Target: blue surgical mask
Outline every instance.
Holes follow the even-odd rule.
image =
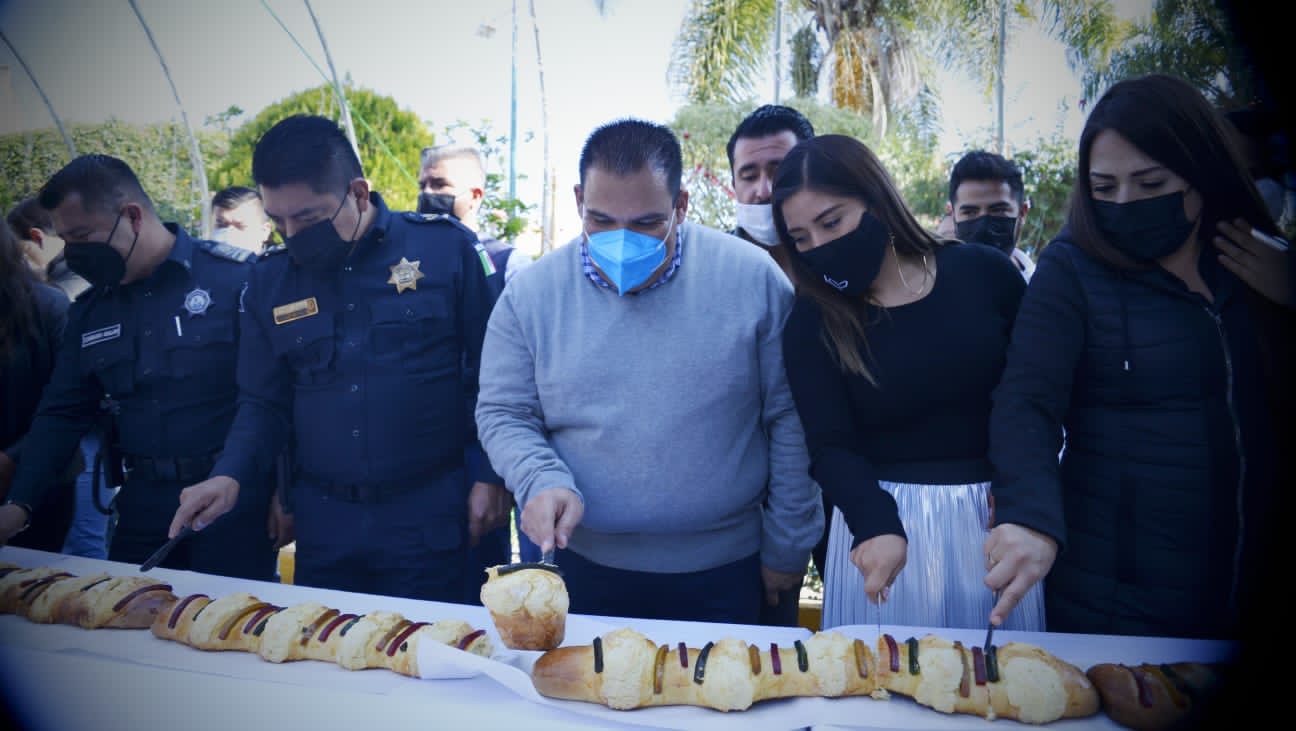
[[[672,212],[671,225],[665,237],[660,239],[627,229],[619,229],[594,233],[586,233],[588,253],[608,281],[616,287],[621,296],[645,283],[665,259],[666,242],[674,228],[674,213]]]

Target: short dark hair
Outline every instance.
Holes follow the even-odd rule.
[[[7,215],[6,220],[10,229],[19,240],[27,240],[33,228],[49,233],[54,232],[54,225],[50,211],[41,206],[37,197],[33,196],[26,199],[17,204]]]
[[[142,187],[130,166],[118,158],[101,154],[87,154],[75,158],[52,176],[39,191],[38,200],[41,207],[52,211],[62,204],[66,197],[74,193],[80,195],[83,207],[88,211],[115,213],[123,201],[135,202],[150,211],[154,210],[151,200]]]
[[[1213,236],[1218,221],[1242,218],[1266,234],[1281,235],[1254,183],[1238,147],[1236,134],[1228,128],[1225,118],[1191,83],[1171,74],[1156,73],[1117,82],[1102,95],[1091,111],[1079,138],[1078,167],[1068,206],[1067,228],[1076,244],[1096,258],[1118,268],[1133,268],[1141,266],[1110,244],[1098,224],[1090,186],[1090,160],[1094,141],[1104,130],[1116,132],[1138,150],[1176,174],[1201,195],[1203,205],[1198,230],[1201,237]]]
[[[229,186],[216,193],[213,197],[211,204],[212,209],[231,210],[253,200],[261,203],[261,197],[258,191],[252,188],[244,186]]]
[[[802,113],[791,107],[773,104],[764,104],[749,114],[738,125],[727,143],[727,153],[729,165],[732,171],[734,163],[734,152],[737,140],[741,138],[763,137],[790,130],[795,136],[798,143],[815,136],[813,125]]]
[[[255,146],[252,167],[253,178],[257,185],[275,188],[290,184],[305,184],[315,193],[343,193],[352,180],[363,177],[362,166],[346,135],[336,122],[324,116],[297,114],[281,120],[264,133]]]
[[[996,153],[984,150],[973,150],[962,156],[956,163],[951,171],[948,194],[951,205],[955,204],[958,187],[965,181],[1000,181],[1008,184],[1012,196],[1019,205],[1024,201],[1024,184],[1022,171],[1015,163]]]
[[[584,186],[587,170],[596,166],[618,175],[625,175],[640,171],[646,167],[664,174],[672,199],[677,198],[682,186],[682,151],[678,140],[673,131],[666,126],[638,119],[622,119],[602,125],[589,135],[581,152],[579,166],[579,181]]]

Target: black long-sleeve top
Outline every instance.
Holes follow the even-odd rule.
[[[932,290],[919,301],[896,307],[864,306],[867,346],[862,350],[877,386],[860,375],[844,373],[822,336],[822,315],[817,303],[800,295],[784,330],[784,355],[790,386],[803,424],[811,459],[811,473],[834,504],[841,509],[857,543],[885,533],[904,535],[894,499],[879,487],[878,480],[928,484],[964,484],[989,480],[992,474],[987,456],[991,394],[1001,375],[1012,325],[1026,285],[1010,260],[994,249],[977,244],[952,244],[936,250],[937,274]]]
[[[0,449],[17,461],[22,439],[31,426],[42,394],[53,372],[56,353],[66,325],[70,301],[62,291],[51,286],[32,282],[32,293],[35,310],[35,331],[23,335],[0,361],[0,392],[3,396],[4,409],[0,409]]]

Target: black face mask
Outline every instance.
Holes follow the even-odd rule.
[[[890,237],[888,228],[878,219],[865,211],[857,228],[843,236],[808,251],[798,253],[804,262],[829,285],[846,295],[853,296],[866,293],[880,270]]]
[[[338,208],[330,218],[316,223],[298,232],[293,236],[286,239],[285,244],[294,262],[304,269],[321,272],[338,270],[349,254],[353,246],[353,241],[346,241],[341,238],[333,224],[334,219],[340,212],[350,196],[349,192],[344,195]],[[358,216],[356,227],[357,232],[361,221]],[[356,236],[353,231],[352,240]]]
[[[454,216],[454,204],[456,199],[454,195],[441,193],[424,193],[419,194],[417,208],[417,212],[421,214],[442,214]]]
[[[1134,259],[1147,262],[1158,260],[1174,252],[1184,244],[1196,223],[1187,220],[1184,211],[1184,191],[1126,203],[1116,203],[1094,200],[1093,205],[1099,228],[1113,246]]]
[[[956,223],[956,237],[963,241],[990,245],[1010,255],[1015,247],[1017,218],[1013,217],[987,214],[979,217],[962,221]]]
[[[127,259],[132,255],[140,234],[136,233],[125,259],[109,244],[123,215],[120,211],[105,241],[74,242],[68,241],[65,245],[64,256],[68,268],[88,281],[94,287],[109,287],[118,285],[125,276]]]

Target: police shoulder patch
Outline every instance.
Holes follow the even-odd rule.
[[[253,261],[257,256],[254,252],[223,242],[218,242],[203,240],[198,243],[202,248],[217,257],[242,263],[243,262]]]
[[[282,243],[278,243],[266,247],[257,258],[257,262],[264,261],[275,256],[286,253],[288,250],[286,245]]]

